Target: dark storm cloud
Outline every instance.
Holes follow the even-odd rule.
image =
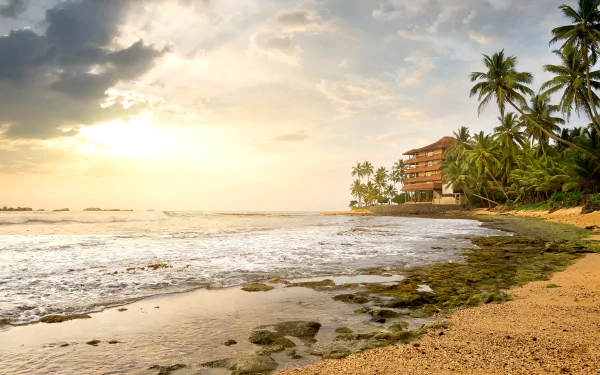
[[[26,9],[26,4],[25,0],[8,0],[8,4],[0,4],[0,16],[8,18],[13,18],[24,12]]]
[[[30,30],[18,30],[0,38],[0,124],[10,124],[5,137],[44,138],[68,134],[58,128],[70,127],[72,133],[77,127],[120,118],[140,109],[136,105],[125,110],[118,104],[105,109],[100,106],[105,97],[105,92],[119,82],[132,80],[149,71],[157,61],[168,49],[158,49],[140,40],[127,48],[115,49],[112,45],[126,14],[137,3],[132,0],[85,0],[63,3],[45,12],[46,34],[38,34]]]

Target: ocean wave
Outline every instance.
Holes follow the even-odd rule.
[[[38,212],[36,213],[0,213],[0,225],[22,224],[33,223],[103,223],[126,222],[149,221],[158,221],[168,219],[165,214],[158,212],[65,212]]]

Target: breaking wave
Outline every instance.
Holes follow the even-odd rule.
[[[37,212],[33,213],[30,212],[26,213],[0,213],[0,225],[36,223],[106,223],[125,222],[154,221],[164,220],[169,217],[161,212]]]

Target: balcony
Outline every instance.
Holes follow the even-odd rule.
[[[417,184],[405,185],[402,189],[402,191],[409,191],[430,190],[442,190],[442,183],[435,183],[431,182],[433,183],[425,183]]]
[[[440,169],[442,165],[443,164],[435,164],[437,165],[419,167],[413,168],[408,168],[406,172],[408,174],[420,173],[425,172],[436,171]]]
[[[413,183],[419,183],[437,181],[441,181],[442,177],[442,174],[438,174],[436,175],[426,176],[414,178],[410,178],[405,180],[405,184],[407,185]]]
[[[406,164],[409,165],[425,162],[430,161],[440,160],[444,160],[444,158],[443,154],[436,154],[438,155],[428,156],[416,157],[405,161]]]

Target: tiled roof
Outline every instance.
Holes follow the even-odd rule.
[[[436,142],[421,148],[409,150],[402,155],[409,155],[424,151],[426,151],[443,148],[444,149],[448,148],[453,145],[456,141],[456,138],[448,136],[445,136]]]

